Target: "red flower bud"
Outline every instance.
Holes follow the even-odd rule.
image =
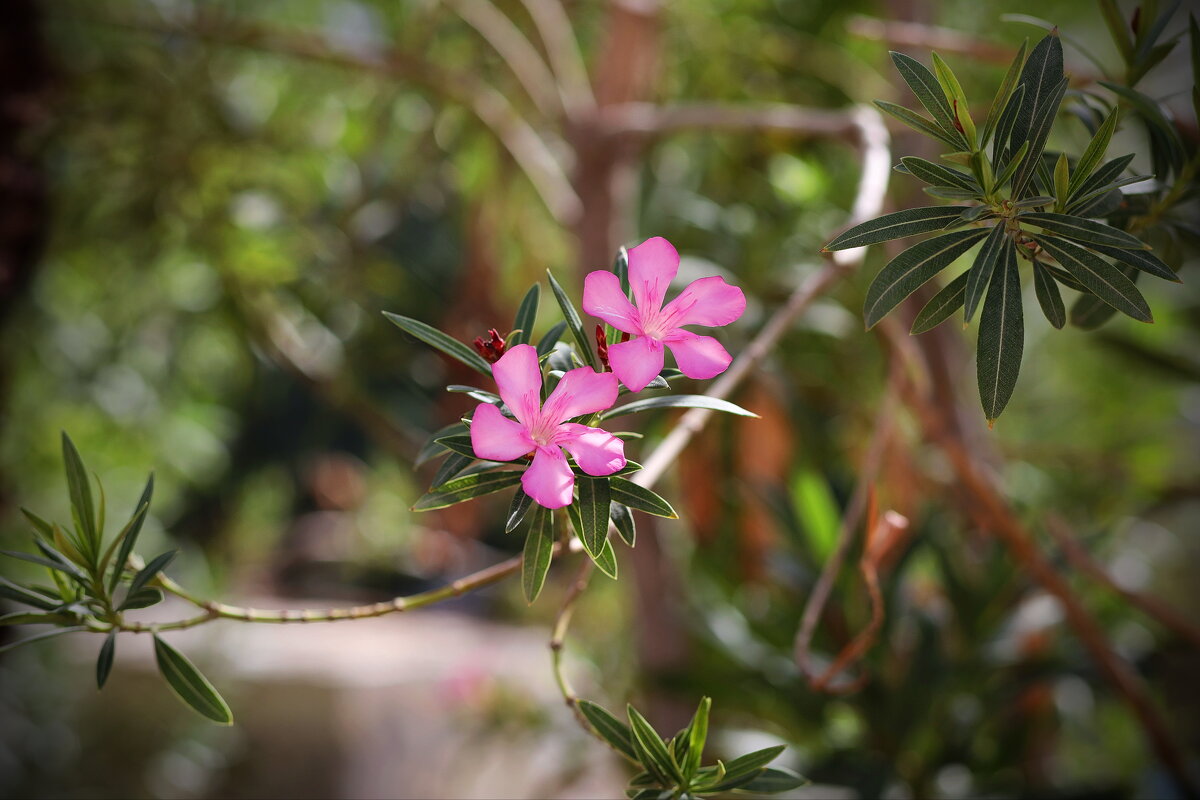
[[[506,350],[506,343],[496,329],[489,329],[488,332],[489,339],[485,340],[481,337],[476,337],[473,342],[473,345],[482,358],[489,363],[494,363],[500,359],[504,354]]]
[[[608,356],[608,345],[605,331],[603,325],[597,324],[595,328],[595,336],[597,344],[597,352],[600,360],[606,371],[611,371]]]

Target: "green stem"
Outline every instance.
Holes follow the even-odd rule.
[[[578,723],[588,734],[612,747],[592,726],[578,706],[579,697],[573,690],[565,673],[563,655],[565,640],[573,614],[576,601],[587,587],[594,568],[592,559],[584,558],[574,580],[568,588],[556,617],[549,645],[551,653],[554,678],[565,703],[572,711]]]

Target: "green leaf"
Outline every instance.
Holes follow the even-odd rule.
[[[1014,245],[1011,239],[1005,238],[998,259],[998,271],[991,283],[980,319],[977,360],[977,373],[980,395],[984,411],[989,423],[997,419],[1010,399],[1018,378],[1023,348],[1023,319],[1020,280]]]
[[[918,157],[906,156],[901,159],[902,164],[909,173],[928,184],[943,187],[954,187],[975,192],[980,191],[980,186],[972,176],[962,172],[948,168]]]
[[[1003,172],[1007,164],[1006,157],[1015,151],[1010,145],[1011,133],[1020,109],[1024,101],[1025,87],[1019,84],[1009,97],[999,117],[992,142],[992,162]]]
[[[482,403],[498,405],[503,402],[499,395],[473,386],[457,384],[446,385],[446,392],[464,394]]]
[[[20,510],[27,520],[40,534],[48,539],[53,539],[53,526],[48,522],[33,512],[23,507]]]
[[[1093,330],[1099,328],[1116,314],[1116,309],[1101,300],[1092,294],[1088,293],[1076,300],[1069,311],[1069,320],[1072,325],[1083,330]],[[1141,273],[1131,267],[1123,267],[1120,272],[1135,283]]]
[[[686,781],[690,782],[695,775],[701,763],[703,749],[707,739],[709,715],[711,708],[711,698],[703,697],[686,730],[687,734],[687,754],[681,765],[682,771]]]
[[[963,144],[956,136],[951,135],[935,124],[919,114],[905,107],[887,101],[875,100],[874,104],[882,111],[897,119],[919,133],[932,137],[955,149],[962,148]]]
[[[994,190],[1000,190],[1011,180],[1017,170],[1023,162],[1029,150],[1029,142],[1025,141],[1018,150],[1009,160],[1007,164],[1000,172],[996,178],[993,186]]]
[[[159,589],[151,587],[144,587],[134,593],[128,594],[121,606],[121,610],[133,610],[150,607],[163,601],[164,597],[163,593]]]
[[[1117,4],[1116,0],[1099,0],[1099,6],[1104,20],[1123,60],[1127,65],[1132,61],[1133,47],[1129,29],[1123,14]]]
[[[1071,174],[1067,194],[1068,198],[1074,196],[1086,180],[1102,162],[1116,127],[1119,116],[1118,110],[1114,109],[1109,114],[1093,136],[1084,152],[1077,161],[1074,172]]]
[[[527,601],[530,605],[536,600],[542,589],[552,559],[554,536],[551,511],[539,505],[534,512],[529,530],[524,544],[522,566],[522,590]]]
[[[595,353],[592,346],[592,341],[583,328],[581,319],[573,304],[565,292],[549,270],[547,270],[547,274],[551,288],[561,310],[568,327],[576,341],[578,354],[585,364],[594,368],[598,367]]]
[[[1089,289],[1078,281],[1062,268],[1039,260],[1038,263],[1042,267],[1054,278],[1056,282],[1078,292],[1090,295],[1091,293]]]
[[[225,701],[211,684],[188,659],[161,639],[158,635],[154,635],[155,656],[159,670],[171,688],[186,704],[205,717],[220,724],[229,725],[233,723],[232,713]]]
[[[1133,160],[1133,155],[1129,154],[1111,160],[1107,162],[1093,172],[1091,176],[1082,180],[1081,184],[1071,195],[1071,204],[1068,208],[1068,212],[1072,210],[1071,206],[1078,205],[1093,196],[1107,190],[1110,185],[1117,180]]]
[[[433,477],[431,484],[432,489],[437,489],[452,479],[458,476],[474,462],[473,456],[467,456],[457,452],[452,452],[448,458],[443,462]]]
[[[1053,181],[1054,195],[1056,199],[1055,210],[1060,211],[1066,208],[1069,194],[1070,175],[1068,159],[1065,153],[1060,153],[1054,170]]]
[[[0,576],[0,597],[47,611],[56,610],[60,604],[52,601],[41,595],[23,586],[17,584]]]
[[[613,501],[610,505],[610,518],[618,533],[627,545],[631,548],[635,546],[636,536],[636,526],[630,510],[622,504]]]
[[[78,451],[64,430],[61,435],[64,462],[73,515],[82,536],[80,550],[92,564],[99,555],[101,531],[97,530],[95,512],[89,476]]]
[[[642,469],[642,465],[627,458],[625,466],[609,475],[624,476],[634,474]],[[570,466],[574,475],[585,477],[590,477],[590,473],[588,473],[579,467],[577,463],[572,462]]]
[[[1112,258],[1136,269],[1159,278],[1178,283],[1182,282],[1177,275],[1167,264],[1147,250],[1133,250],[1107,246],[1093,243],[1088,245],[1089,249],[1101,254]]]
[[[535,323],[540,299],[540,285],[535,283],[528,291],[521,302],[514,320],[513,327],[514,332],[510,338],[508,345],[526,344],[531,341],[533,327]]]
[[[908,296],[973,246],[988,233],[988,229],[970,229],[941,235],[924,241],[905,250],[889,262],[876,277],[868,289],[864,312],[867,328],[871,328]]]
[[[1152,322],[1153,318],[1146,301],[1130,279],[1115,266],[1087,250],[1067,240],[1044,235],[1034,237],[1047,253],[1056,259],[1063,268],[1098,298],[1114,308],[1142,322]]]
[[[756,777],[748,783],[739,788],[745,792],[764,794],[773,794],[791,790],[807,784],[808,780],[792,771],[780,768],[766,768]]]
[[[677,514],[666,500],[651,490],[620,477],[610,477],[609,486],[611,500],[619,503],[631,509],[642,511],[656,516],[673,519],[677,518]]]
[[[172,550],[163,553],[156,557],[133,577],[128,590],[128,597],[136,594],[159,574],[177,555],[178,550]]]
[[[1035,260],[1033,265],[1035,292],[1043,313],[1052,326],[1058,329],[1063,328],[1066,322],[1066,313],[1061,294],[1053,278],[1048,271],[1040,262]]]
[[[454,435],[461,435],[469,430],[463,422],[458,422],[446,426],[433,433],[420,450],[414,463],[414,468],[419,467],[431,460],[445,454],[447,450],[444,446],[438,443],[439,439]]]
[[[606,540],[600,553],[594,560],[596,567],[611,579],[616,580],[618,575],[618,566],[614,549],[610,540]]]
[[[971,150],[971,145],[956,127],[954,114],[950,104],[947,100],[936,77],[920,62],[906,55],[893,51],[890,55],[897,69],[918,99],[951,140],[956,142],[956,147],[961,150]]]
[[[1039,119],[1044,117],[1046,108],[1052,105],[1056,108],[1061,96],[1057,89],[1064,77],[1062,44],[1057,35],[1045,36],[1033,49],[1022,70],[1018,85],[1024,89],[1024,95],[1014,120],[1009,140],[1003,144],[1016,144],[1029,140],[1036,142],[1037,124]],[[1031,155],[1035,157],[1041,153],[1041,146],[1034,144]]]
[[[1166,147],[1168,163],[1177,174],[1187,157],[1178,131],[1164,114],[1158,102],[1135,90],[1121,85],[1102,80],[1097,82],[1112,91],[1128,102],[1141,117],[1152,133],[1157,133]],[[1159,179],[1166,179],[1165,175],[1155,170]]]
[[[75,627],[59,628],[48,631],[14,641],[0,647],[0,654],[40,641],[71,633],[80,632],[88,630],[85,626],[76,626]]]
[[[852,227],[824,247],[824,251],[833,251],[864,246],[924,233],[940,231],[949,223],[957,221],[960,216],[975,207],[959,206],[933,206],[913,208],[888,214]]]
[[[1019,220],[1022,225],[1029,223],[1040,227],[1049,233],[1089,245],[1095,244],[1124,249],[1143,250],[1149,248],[1146,244],[1130,234],[1106,224],[1079,217],[1045,212],[1028,212],[1020,215]]]
[[[633,744],[641,762],[646,769],[661,776],[666,784],[674,786],[683,786],[684,780],[678,766],[671,757],[662,739],[648,722],[632,705],[627,705],[627,712]]]
[[[414,319],[384,311],[384,316],[395,325],[416,338],[490,378],[492,374],[491,366],[477,353],[467,345],[449,336],[436,328]]]
[[[468,500],[504,490],[520,483],[522,473],[517,471],[500,471],[468,475],[454,479],[436,487],[419,499],[410,510],[417,511],[425,511],[443,508]]]
[[[1011,245],[1011,239],[1006,234],[1006,227],[1003,222],[999,222],[992,227],[988,236],[967,275],[967,280],[964,301],[964,320],[969,323],[991,280],[994,269],[1005,251],[1006,245]]]
[[[551,327],[551,328],[542,338],[539,342],[536,349],[539,360],[552,352],[555,346],[561,338],[567,327],[566,321],[560,321]]]
[[[467,457],[471,459],[476,458],[473,448],[470,434],[456,434],[439,439],[437,442],[450,451]]]
[[[729,762],[725,766],[725,774],[719,782],[703,785],[702,790],[705,794],[732,790],[744,786],[761,775],[765,767],[786,749],[783,744],[748,753]]]
[[[968,102],[959,82],[952,70],[936,52],[932,52],[931,57],[936,77],[951,108],[952,113],[958,123],[970,149],[974,148],[977,133],[975,125],[970,115]]]
[[[99,653],[96,665],[96,677],[98,689],[102,689],[111,671],[114,659],[117,631],[113,630],[108,633],[102,646]]]
[[[517,489],[511,501],[505,527],[505,532],[510,533],[518,527],[525,517],[529,509],[533,504],[533,499],[521,489]]]
[[[38,565],[54,570],[64,572],[76,581],[83,582],[87,580],[86,576],[74,565],[67,561],[61,561],[57,559],[45,558],[17,551],[0,550],[0,555],[6,556]]]
[[[701,408],[754,418],[758,418],[758,415],[727,401],[702,395],[668,395],[639,400],[607,410],[598,417],[601,421],[624,415],[639,413],[651,410],[667,408]]]
[[[76,617],[58,613],[28,612],[18,611],[0,615],[0,626],[31,625],[41,624],[60,625],[77,621]]]
[[[986,118],[980,143],[980,147],[986,146],[996,128],[997,123],[1004,108],[1012,94],[1018,81],[1028,48],[1028,39],[1025,39],[1022,44],[994,98]]]
[[[632,740],[632,733],[627,725],[598,704],[585,700],[579,700],[576,704],[596,732],[602,736],[612,747],[632,761],[639,762]]]
[[[609,478],[577,477],[575,481],[579,499],[570,507],[576,512],[571,522],[579,522],[576,531],[586,552],[595,560],[602,551],[608,533],[610,501]]]
[[[118,537],[121,543],[117,551],[112,572],[109,579],[109,592],[115,590],[123,574],[130,555],[133,551],[149,511],[154,489],[154,473],[151,472],[131,518],[122,534]]]
[[[982,197],[982,189],[964,189],[953,187],[926,186],[921,191],[931,196],[951,200],[976,199]]]
[[[1057,114],[1069,82],[1064,76],[1051,91],[1041,108],[1030,129],[1027,140],[1030,144],[1029,152],[1016,172],[1011,184],[1014,196],[1022,195],[1036,171],[1042,163],[1041,157],[1050,132],[1056,120]],[[1015,132],[1013,141],[1023,141],[1015,138]],[[1045,189],[1050,190],[1049,182]]]

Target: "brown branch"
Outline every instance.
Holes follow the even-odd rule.
[[[351,54],[331,48],[319,35],[270,28],[253,24],[223,20],[218,23],[202,21],[181,25],[146,19],[103,17],[94,21],[144,34],[185,36],[221,45],[243,47],[327,65],[371,73],[385,78],[409,82],[447,100],[464,106],[491,132],[523,171],[556,222],[568,227],[582,212],[581,201],[549,146],[495,88],[471,75],[440,69],[425,58],[393,49],[379,56]]]
[[[647,103],[622,103],[603,108],[598,114],[597,124],[600,132],[615,137],[649,138],[690,130],[714,130],[771,132],[805,136],[830,137],[861,137],[862,109],[838,110],[807,108],[790,104],[763,104],[685,103],[666,105]]]
[[[489,0],[452,0],[449,4],[459,16],[473,28],[492,47],[505,63],[540,112],[548,118],[555,118],[564,109],[557,91],[555,78],[539,53],[516,25]]]
[[[888,21],[861,15],[853,15],[846,21],[847,32],[853,36],[883,43],[890,47],[910,48],[968,55],[978,60],[1008,66],[1017,53],[1014,49],[1000,45],[948,28],[907,21]]]
[[[1056,598],[1062,606],[1068,623],[1092,658],[1104,678],[1128,705],[1143,728],[1156,755],[1187,796],[1199,796],[1200,790],[1188,770],[1187,763],[1137,675],[1109,646],[1104,631],[1074,594],[1064,578],[1037,547],[1033,538],[1020,522],[985,469],[974,460],[969,449],[922,393],[914,390],[913,384],[905,382],[901,391],[923,428],[926,437],[940,448],[951,463],[959,487],[969,501],[967,509],[981,528],[994,534],[1007,548],[1014,559],[1049,594]],[[912,353],[912,349],[897,347],[892,352],[901,357]],[[924,371],[921,364],[912,364],[912,369]],[[891,332],[896,339],[903,334]]]
[[[579,45],[569,18],[559,0],[523,0],[546,50],[550,65],[556,77],[562,104],[570,118],[579,112],[596,108],[596,102]]]
[[[1086,574],[1151,617],[1196,648],[1200,649],[1200,628],[1165,603],[1159,598],[1123,587],[1094,560],[1073,534],[1066,522],[1055,514],[1046,518],[1046,528],[1055,539],[1068,559],[1077,569]]]

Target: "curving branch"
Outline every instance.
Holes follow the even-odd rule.
[[[578,40],[571,23],[560,0],[521,0],[531,17],[546,50],[552,70],[557,78],[557,87],[561,97],[561,102],[569,117],[581,111],[595,109],[596,102]]]
[[[864,148],[864,107],[848,110],[836,110],[809,108],[784,103],[764,104],[685,103],[660,105],[649,103],[631,102],[607,106],[598,112],[596,123],[600,132],[612,137],[642,139],[691,130],[715,130],[769,132],[821,137],[853,137]]]

